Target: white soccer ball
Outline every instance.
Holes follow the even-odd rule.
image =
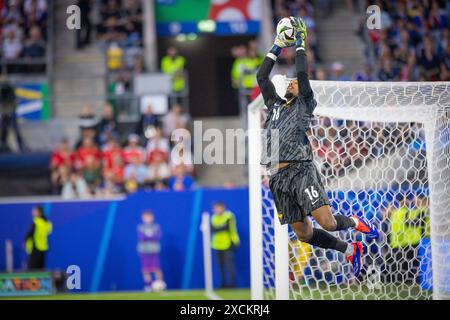
[[[166,287],[166,283],[162,280],[155,280],[152,284],[152,291],[156,292],[160,292],[165,290],[167,286]]]
[[[295,30],[292,24],[292,21],[293,17],[285,17],[280,20],[277,25],[276,32],[280,39],[288,43],[296,42],[295,41]]]

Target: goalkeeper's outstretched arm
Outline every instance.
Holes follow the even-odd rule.
[[[296,58],[295,62],[296,66],[296,73],[298,82],[299,92],[299,96],[303,97],[307,101],[313,98],[313,93],[308,76],[307,59],[306,51],[304,45],[304,41],[301,43],[296,45]]]
[[[266,106],[269,107],[272,105],[276,98],[276,92],[273,82],[268,78],[272,70],[277,58],[278,57],[269,52],[266,56],[256,75],[258,84]]]
[[[299,96],[303,98],[307,103],[313,100],[313,93],[308,77],[307,59],[306,50],[306,46],[307,30],[305,22],[299,18],[295,18],[294,21],[296,29],[296,40],[295,44],[296,48],[296,57],[295,61],[296,67],[296,72],[299,90]]]
[[[269,76],[278,57],[282,50],[282,48],[285,46],[277,37],[274,44],[266,56],[256,75],[258,84],[261,90],[265,105],[269,108],[272,106],[277,98],[277,95],[274,84],[272,82],[269,78]]]

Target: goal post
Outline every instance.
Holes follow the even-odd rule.
[[[263,98],[259,97],[248,106],[249,150],[249,190],[250,202],[252,299],[406,299],[450,299],[450,82],[349,82],[311,81],[318,104],[309,135],[313,148],[315,162],[322,175],[334,213],[363,215],[380,228],[382,234],[379,240],[371,241],[354,232],[344,231],[334,234],[347,241],[362,240],[367,250],[361,276],[356,279],[352,276],[351,269],[341,254],[300,243],[288,228],[279,224],[272,198],[259,163],[261,144],[261,119],[265,116]]]

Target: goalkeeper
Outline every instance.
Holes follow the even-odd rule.
[[[277,93],[274,85],[269,78],[270,73],[277,59],[283,48],[294,45],[283,41],[280,36],[276,37],[274,44],[257,73],[257,78],[268,113],[264,128],[267,133],[261,164],[267,166],[271,173],[269,184],[278,213],[281,224],[290,224],[300,241],[305,242],[318,247],[337,250],[345,254],[347,259],[352,265],[355,276],[359,275],[361,268],[361,261],[363,252],[361,241],[350,244],[339,239],[327,232],[353,228],[374,238],[378,238],[378,231],[368,221],[356,216],[349,217],[341,215],[333,215],[320,175],[314,164],[311,146],[306,133],[309,129],[314,110],[317,104],[307,74],[307,61],[305,47],[307,32],[305,24],[300,18],[292,19],[296,34],[295,44],[296,52],[295,64],[297,77],[289,81],[284,97],[280,97]],[[313,228],[308,215],[312,216],[323,229]],[[278,137],[277,149],[271,145]]]

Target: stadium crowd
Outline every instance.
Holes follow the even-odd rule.
[[[305,0],[274,0],[273,5],[273,19],[275,25],[283,17],[290,15],[303,17],[308,27],[308,59],[311,77],[316,80],[359,81],[448,81],[450,77],[450,18],[448,14],[448,5],[446,1],[434,0],[430,1],[422,0],[411,1],[397,0],[391,1],[373,0],[361,0],[359,6],[354,6],[352,1],[347,1],[348,9],[353,11],[357,8],[364,8],[364,12],[360,12],[360,21],[357,33],[365,45],[364,54],[366,62],[360,71],[354,74],[348,74],[343,64],[338,61],[334,62],[329,68],[321,64],[315,27],[315,18],[318,14],[322,16],[328,12],[330,7],[327,1],[315,3]],[[277,73],[285,74],[290,77],[294,72],[294,51],[284,50],[278,61],[278,68]],[[366,25],[367,17],[365,10],[369,5],[377,5],[381,10],[381,29],[369,30]]]
[[[174,105],[168,113],[161,118],[153,114],[150,105],[146,110],[133,133],[129,134],[125,142],[121,144],[121,136],[111,103],[106,103],[101,119],[97,119],[90,106],[86,106],[79,118],[80,124],[80,139],[72,150],[68,140],[63,138],[52,154],[50,166],[52,171],[51,177],[53,193],[62,194],[63,198],[87,198],[97,196],[106,196],[125,192],[130,193],[134,192],[140,188],[162,190],[174,190],[178,191],[191,189],[196,186],[193,177],[194,170],[192,159],[189,133],[186,129],[189,121],[189,116],[183,113],[180,105]]]
[[[133,102],[133,75],[145,72],[145,67],[143,55],[143,13],[140,1],[134,0],[121,1],[115,0],[102,0],[100,7],[101,22],[97,26],[97,36],[104,44],[106,52],[106,57],[108,73],[108,91],[111,98],[110,102],[119,110],[128,111]]]
[[[45,69],[45,63],[40,62],[36,64],[32,64],[32,60],[46,57],[47,21],[47,0],[2,0],[0,3],[0,28],[1,50],[2,71],[10,73],[20,73],[43,72]],[[19,63],[18,59],[25,59],[25,63]]]
[[[364,37],[365,19],[361,20],[359,32],[366,46],[365,53],[367,60],[365,71],[354,76],[354,80],[369,81],[450,81],[450,19],[446,5],[446,1],[433,0],[429,1],[422,0],[412,1],[397,0],[393,1],[378,1],[367,1],[367,5],[375,4],[381,8],[381,29],[368,30],[367,37]]]

